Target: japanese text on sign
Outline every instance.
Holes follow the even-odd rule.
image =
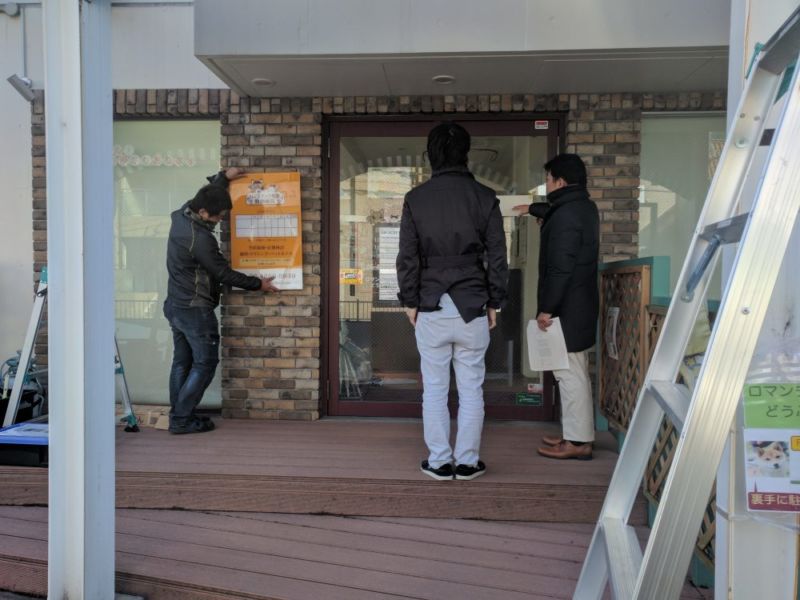
[[[231,213],[231,263],[233,268],[249,274],[264,277],[274,277],[274,283],[279,289],[294,290],[303,288],[302,231],[300,193],[300,175],[296,172],[276,173],[250,173],[231,182],[230,190],[233,206]]]

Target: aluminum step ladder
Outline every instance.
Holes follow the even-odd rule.
[[[25,339],[10,396],[2,424],[3,428],[10,427],[16,420],[23,389],[33,355],[35,342],[39,330],[47,299],[48,286],[47,271],[46,266],[41,272],[35,300]],[[120,391],[124,413],[120,420],[126,424],[125,431],[130,432],[139,432],[137,419],[133,411],[126,379],[117,341],[115,336],[115,351],[114,362],[116,387]],[[51,396],[49,388],[47,396]]]
[[[800,97],[797,60],[800,49],[800,12],[799,8],[764,46],[750,74],[712,182],[638,400],[574,594],[576,600],[600,599],[609,581],[615,600],[673,600],[680,596],[698,532],[776,280],[800,207]],[[688,339],[704,301],[720,244],[738,242],[739,247],[694,391],[675,383]],[[665,414],[680,433],[673,460],[646,548],[642,550],[634,528],[627,523],[641,483],[647,462]],[[756,148],[761,144],[767,118],[777,99],[783,79],[791,79],[763,170],[751,167]],[[757,190],[750,214],[734,215],[748,181]]]

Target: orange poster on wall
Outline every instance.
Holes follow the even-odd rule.
[[[300,175],[296,172],[277,172],[273,173],[250,173],[231,182],[230,191],[233,205],[230,218],[231,230],[231,264],[234,269],[248,274],[265,277],[275,277],[273,284],[281,290],[298,290],[303,288],[302,265],[302,233],[300,191]]]

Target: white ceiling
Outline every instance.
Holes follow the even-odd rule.
[[[485,54],[378,56],[206,56],[200,57],[223,81],[243,95],[258,97],[357,96],[548,93],[661,92],[699,91],[725,89],[727,80],[727,47],[705,47],[697,48],[630,50]],[[442,74],[455,76],[455,82],[448,85],[435,84],[430,78]],[[271,86],[257,86],[251,82],[257,78],[265,78],[277,82]]]

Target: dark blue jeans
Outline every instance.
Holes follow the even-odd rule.
[[[214,376],[216,367],[219,361],[219,343],[220,339],[218,322],[214,310],[207,307],[197,307],[185,308],[173,306],[168,299],[164,305],[164,314],[169,322],[173,333],[174,351],[169,383],[170,403],[170,427],[184,427],[192,418],[195,409]]]

